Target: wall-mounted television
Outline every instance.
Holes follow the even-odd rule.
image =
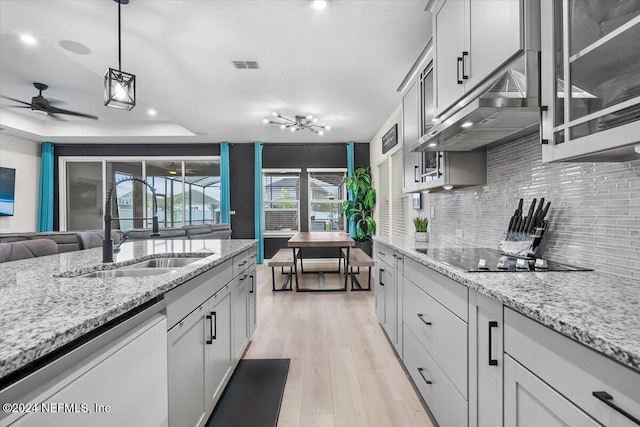
[[[14,216],[15,194],[15,174],[16,170],[11,168],[0,167],[0,216]]]

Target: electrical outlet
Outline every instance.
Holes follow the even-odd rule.
[[[463,239],[463,229],[456,229],[456,238],[459,239]]]
[[[235,215],[236,213],[235,209],[234,211],[233,209],[231,212],[230,210],[230,215]]]
[[[432,220],[435,218],[435,206],[432,206],[430,210],[430,216]]]

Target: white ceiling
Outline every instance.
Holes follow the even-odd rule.
[[[326,9],[319,11],[312,8],[308,0],[247,1],[233,0],[133,0],[122,8],[122,70],[137,75],[137,106],[131,111],[117,110],[103,106],[103,76],[108,67],[117,68],[117,4],[111,0],[0,0],[0,94],[29,102],[37,92],[31,83],[40,82],[50,85],[44,97],[65,101],[57,107],[100,116],[98,122],[64,115],[67,121],[57,121],[24,109],[12,109],[13,102],[0,98],[0,125],[4,132],[42,141],[63,142],[253,142],[317,142],[370,141],[402,99],[396,90],[426,43],[431,31],[425,0],[330,0]],[[331,129],[323,137],[307,131],[292,133],[262,122],[273,110],[289,117],[312,114]],[[58,43],[68,39],[88,47],[92,53],[83,55],[64,50]],[[253,60],[259,62],[260,70],[237,70],[232,60]],[[38,39],[36,46],[27,46],[20,39],[20,34],[30,34]],[[151,107],[159,112],[154,118],[146,113]]]

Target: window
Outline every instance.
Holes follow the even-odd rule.
[[[299,222],[300,194],[300,170],[289,169],[277,170],[263,169],[263,183],[264,219],[265,235],[272,235],[283,234],[288,235],[296,232],[300,230]]]
[[[346,169],[308,169],[309,205],[309,231],[346,231],[346,218],[341,212],[341,206],[346,197],[345,184]]]

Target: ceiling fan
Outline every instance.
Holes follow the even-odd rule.
[[[97,120],[97,116],[87,114],[63,109],[53,106],[49,100],[42,95],[43,90],[48,89],[48,85],[40,83],[33,83],[33,85],[40,93],[32,98],[30,103],[10,97],[2,96],[1,97],[24,105],[17,106],[9,106],[12,108],[29,108],[33,111],[38,113],[45,114],[57,120],[64,120],[59,115],[61,114],[82,117]]]

